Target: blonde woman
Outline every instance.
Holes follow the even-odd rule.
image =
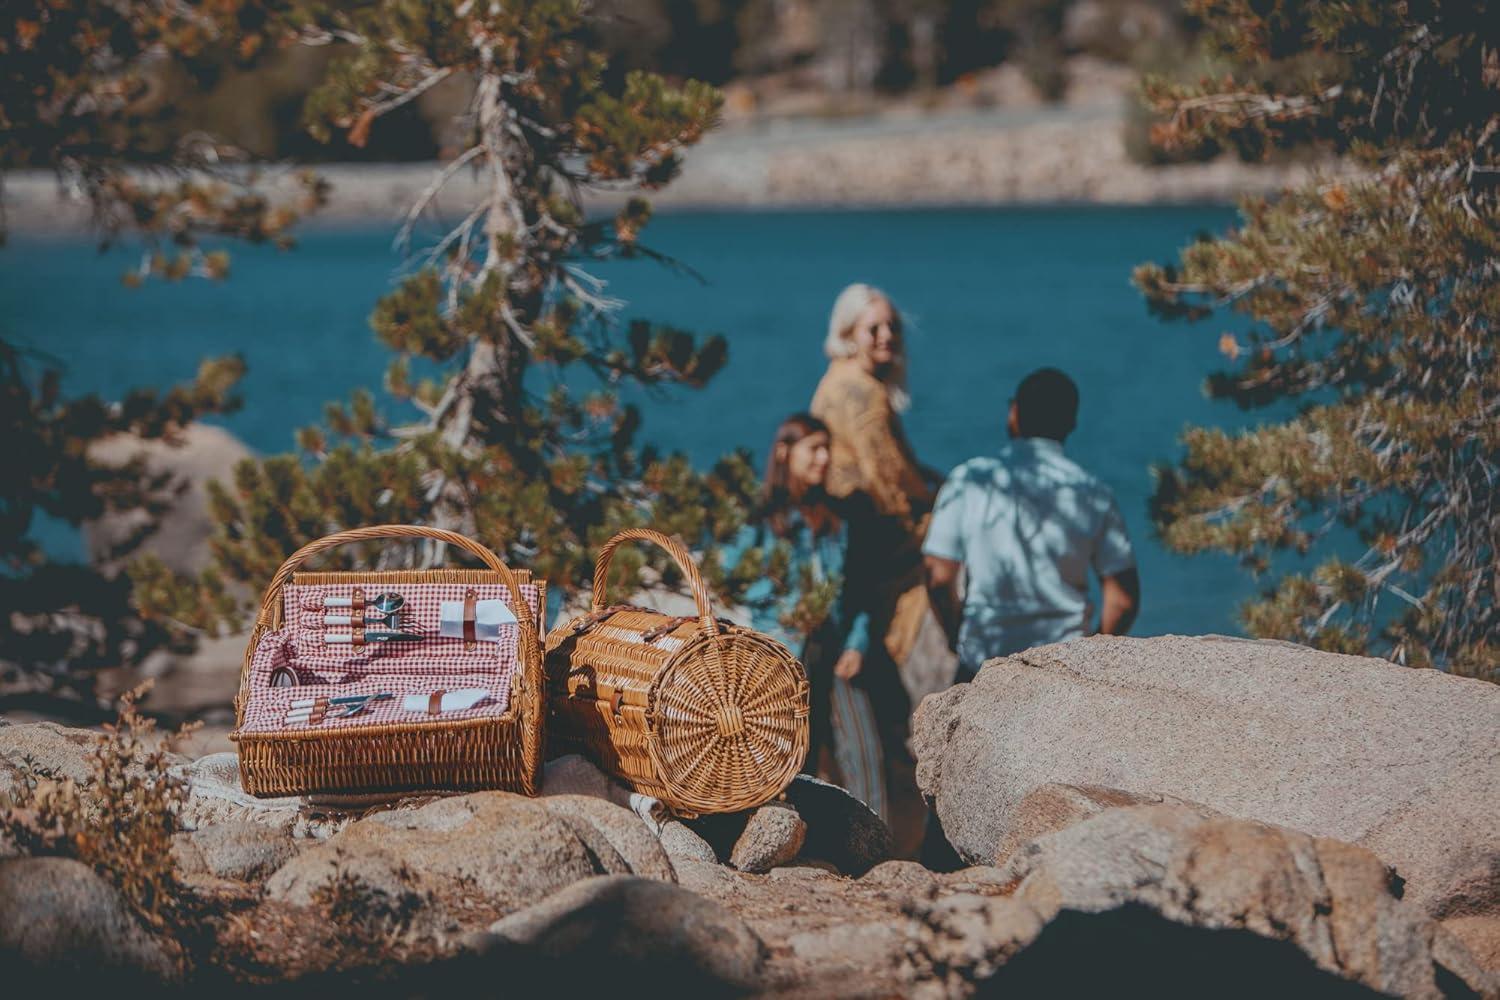
[[[939,478],[918,464],[902,428],[899,415],[909,407],[901,316],[888,295],[871,285],[855,284],[845,288],[834,303],[824,348],[830,364],[813,397],[810,410],[831,432],[831,454],[825,489],[835,499],[864,492],[877,512],[873,523],[858,533],[864,541],[849,551],[849,578],[863,580],[870,596],[870,649],[859,672],[858,685],[868,692],[880,722],[898,853],[920,839],[923,810],[908,769],[911,763],[905,748],[913,693],[920,694],[951,682],[953,663],[930,663],[932,656],[910,656],[924,625],[932,618],[922,579],[920,546]],[[926,673],[944,673],[941,685],[926,683]],[[948,659],[946,648],[938,643],[938,658]]]
[[[812,398],[811,413],[829,425],[834,440],[828,486],[831,495],[841,496],[857,491],[868,493],[881,513],[901,519],[912,531],[931,505],[934,492],[910,448],[898,418],[911,404],[906,384],[906,363],[901,316],[887,295],[868,284],[853,284],[844,289],[835,301],[823,350],[831,363]]]

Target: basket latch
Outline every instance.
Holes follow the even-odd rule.
[[[616,604],[598,610],[577,619],[571,626],[571,633],[575,635],[580,634],[599,624],[618,612],[623,611],[646,611],[650,610],[629,604]]]
[[[642,641],[649,644],[673,631],[684,624],[698,621],[698,617],[689,615],[672,618],[653,628],[642,633]],[[734,624],[724,619],[715,619],[715,625],[722,632]]]

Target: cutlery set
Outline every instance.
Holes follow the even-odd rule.
[[[397,696],[390,692],[378,692],[373,694],[293,699],[283,719],[284,725],[303,725],[316,726],[328,719],[348,718],[359,714],[374,704],[392,700]],[[447,712],[464,711],[477,705],[490,694],[484,687],[451,691],[438,690],[428,694],[413,694],[402,696],[400,709],[404,712],[437,715]]]
[[[304,611],[315,612],[319,610],[346,609],[345,613],[325,613],[320,617],[304,615],[304,623],[325,628],[350,627],[350,632],[324,632],[323,640],[324,645],[350,645],[359,646],[376,642],[409,642],[422,641],[422,635],[406,631],[402,628],[405,599],[401,594],[387,592],[378,595],[370,602],[357,607],[353,597],[324,596],[321,604],[304,605]]]
[[[419,642],[429,637],[403,629],[407,602],[401,594],[386,591],[367,602],[348,596],[324,596],[320,602],[303,604],[302,624],[323,631],[322,644],[360,646],[368,643]],[[499,640],[499,626],[517,621],[503,601],[497,600],[442,602],[439,636]],[[289,726],[317,726],[326,720],[347,718],[360,714],[376,704],[396,699],[391,691],[370,694],[292,699],[282,721]],[[402,696],[400,706],[402,711],[432,716],[472,708],[490,695],[484,687]],[[296,671],[285,665],[276,667],[269,676],[269,687],[297,687],[300,682]]]

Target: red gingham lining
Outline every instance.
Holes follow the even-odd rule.
[[[294,667],[334,680],[350,670],[387,670],[431,674],[491,669],[498,649],[502,661],[515,662],[518,625],[501,626],[500,641],[484,641],[467,650],[463,639],[439,637],[440,605],[446,601],[462,601],[471,589],[483,600],[500,598],[510,603],[508,588],[500,585],[435,584],[379,585],[361,587],[368,602],[387,590],[405,597],[400,630],[428,637],[420,642],[371,643],[361,647],[324,644],[324,634],[352,634],[351,626],[324,626],[321,619],[328,614],[348,615],[348,608],[324,608],[324,597],[350,597],[356,588],[355,582],[327,585],[288,585],[283,592],[283,628],[292,633],[296,649]],[[529,583],[520,587],[535,620],[539,623],[537,588]]]
[[[351,633],[350,626],[323,626],[324,614],[349,614],[349,609],[322,607],[323,596],[350,596],[357,583],[330,585],[289,585],[284,592],[284,628],[263,636],[251,661],[249,694],[240,731],[260,733],[304,729],[326,730],[427,720],[451,721],[504,714],[516,668],[519,625],[502,626],[500,641],[482,641],[469,650],[462,639],[438,637],[440,604],[444,601],[462,601],[469,590],[476,590],[479,599],[509,599],[509,589],[498,585],[410,584],[363,587],[368,601],[387,589],[405,597],[401,630],[428,636],[421,642],[371,643],[361,646],[323,644],[324,632]],[[315,727],[305,723],[287,724],[284,718],[292,700],[373,693],[389,692],[396,696],[348,718],[327,717]],[[433,716],[401,710],[401,696],[484,687],[491,695],[470,709]],[[270,688],[269,673],[282,664],[295,670],[302,682],[291,688]],[[523,584],[520,591],[538,622],[538,594],[535,585]]]

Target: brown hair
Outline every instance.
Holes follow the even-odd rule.
[[[838,531],[841,522],[821,484],[806,491],[794,503],[791,493],[791,475],[788,460],[778,457],[779,446],[785,445],[788,449],[807,436],[818,433],[830,434],[827,424],[807,413],[796,413],[786,418],[777,429],[769,452],[757,518],[764,521],[778,538],[785,538],[788,532],[787,513],[794,507],[799,508],[817,536]]]

